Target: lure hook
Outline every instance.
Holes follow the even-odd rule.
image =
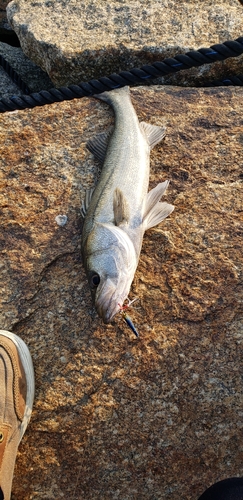
[[[127,297],[128,303],[124,305],[118,304],[121,313],[124,320],[128,326],[133,332],[138,339],[139,335],[139,334],[132,321],[130,317],[127,313],[126,311],[131,305],[133,303],[137,300],[139,299],[137,298],[136,298],[132,300],[129,300]]]

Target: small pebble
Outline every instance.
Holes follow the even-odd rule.
[[[67,222],[67,218],[68,219],[66,215],[59,215],[55,217],[55,219],[56,223],[60,226],[64,226]]]

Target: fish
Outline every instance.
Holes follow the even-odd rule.
[[[150,124],[139,120],[131,100],[129,87],[124,87],[94,96],[112,107],[115,117],[115,123],[112,133],[102,133],[88,141],[87,147],[97,160],[103,165],[97,185],[86,192],[81,211],[84,217],[84,221],[81,239],[81,247],[82,257],[95,307],[98,314],[105,323],[110,323],[114,317],[121,309],[120,305],[127,299],[139,260],[144,233],[148,229],[158,224],[174,211],[174,206],[165,202],[160,201],[169,184],[168,180],[160,183],[148,192],[151,149],[165,137],[165,127]]]

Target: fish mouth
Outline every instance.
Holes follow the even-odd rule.
[[[103,320],[104,323],[107,324],[111,322],[115,315],[119,312],[120,308],[117,302],[111,299],[109,304],[107,305],[102,303],[96,302],[95,306],[97,311],[99,315]]]
[[[120,309],[118,305],[115,305],[115,306],[111,312],[111,310],[105,311],[103,311],[103,313],[102,318],[104,323],[107,324],[111,322],[114,317],[118,312]]]
[[[98,296],[96,296],[95,302],[95,306],[97,311],[99,315],[103,320],[104,323],[107,324],[111,322],[115,315],[119,312],[120,308],[119,304],[123,304],[125,299],[122,299],[120,293],[117,297],[117,288],[109,278],[106,282],[101,289]]]

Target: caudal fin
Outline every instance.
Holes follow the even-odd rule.
[[[129,96],[130,94],[130,90],[128,86],[127,86],[119,88],[115,89],[114,89],[110,91],[106,91],[102,93],[98,94],[95,94],[93,97],[103,101],[112,106],[114,99],[116,96],[116,95],[120,97],[121,96]]]

